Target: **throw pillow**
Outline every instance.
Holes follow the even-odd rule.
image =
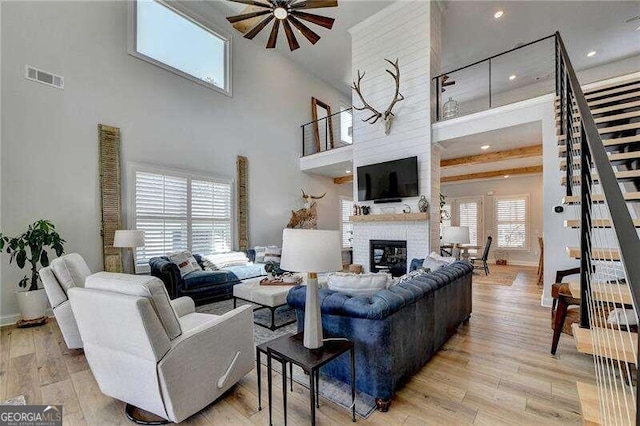
[[[400,277],[396,278],[390,282],[388,288],[410,280],[418,276],[426,274],[430,272],[429,268],[422,267],[422,268],[417,269],[406,274]]]
[[[209,271],[217,271],[218,269],[215,264],[214,264],[205,258],[202,258],[202,262],[204,266],[204,270]]]
[[[249,260],[244,252],[230,252],[226,253],[216,254],[204,256],[203,259],[205,259],[212,264],[215,268],[219,269],[223,269],[230,266],[244,266],[248,264]]]
[[[448,265],[449,264],[445,262],[434,258],[430,256],[426,257],[423,263],[423,268],[427,268],[431,271],[435,271],[439,269],[444,266]]]
[[[189,251],[181,251],[179,252],[168,253],[167,256],[171,262],[177,265],[180,272],[182,278],[187,274],[196,270],[201,268],[198,265],[197,269],[193,264],[197,265],[197,263]],[[192,264],[191,258],[193,258],[193,262]]]
[[[436,260],[443,262],[448,265],[453,264],[456,260],[456,258],[452,257],[445,257],[440,255],[435,252],[431,252],[429,256],[430,257]]]
[[[388,283],[391,279],[391,275],[384,273],[371,273],[363,274],[339,273],[328,274],[327,279],[327,285],[329,289],[355,296],[368,296],[373,294],[380,290],[387,288]]]
[[[261,246],[256,246],[255,248],[254,246],[255,256],[255,263],[265,263],[265,256],[267,249],[267,247]]]
[[[275,246],[267,246],[266,249],[264,258],[264,262],[275,262],[279,264],[281,261],[281,247]]]

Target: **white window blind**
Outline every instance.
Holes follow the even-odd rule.
[[[528,249],[528,211],[528,197],[524,196],[516,196],[518,197],[498,198],[495,203],[495,215],[497,235],[497,247],[511,249]]]
[[[151,257],[162,256],[169,252],[188,249],[194,253],[205,255],[213,253],[231,251],[233,238],[232,231],[232,183],[228,181],[220,181],[212,179],[193,178],[187,175],[135,170],[134,219],[136,229],[145,231],[145,246],[137,249],[136,256],[136,266],[138,271],[148,270],[148,261]]]
[[[459,226],[466,226],[469,228],[470,240],[470,245],[478,245],[478,234],[479,230],[478,217],[478,202],[474,201],[464,202],[466,201],[458,201],[458,218]]]
[[[353,204],[352,200],[348,199],[341,199],[340,203],[341,225],[342,247],[345,248],[352,248],[353,224],[349,220],[353,208]]]

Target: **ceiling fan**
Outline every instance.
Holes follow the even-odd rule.
[[[314,45],[321,37],[301,21],[302,20],[330,29],[333,25],[335,19],[305,12],[304,10],[339,6],[337,0],[266,0],[266,2],[249,0],[228,0],[237,3],[242,3],[254,8],[251,12],[233,16],[226,18],[230,23],[235,24],[248,20],[256,21],[257,17],[266,16],[261,21],[249,28],[244,29],[234,25],[237,29],[243,33],[245,38],[252,39],[273,20],[273,24],[266,47],[275,49],[280,25],[282,24],[291,51],[296,50],[300,47],[291,25],[292,24]]]

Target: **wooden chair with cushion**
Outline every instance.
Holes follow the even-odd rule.
[[[474,257],[469,259],[474,266],[474,269],[480,269],[484,270],[486,276],[490,271],[487,263],[489,252],[491,245],[492,241],[492,237],[488,235],[486,244],[484,248],[483,254],[481,258],[476,258]]]
[[[572,296],[568,283],[561,282],[567,277],[573,275],[580,274],[580,267],[566,270],[557,271],[555,282],[552,286],[552,295],[553,299],[552,310],[552,327],[554,331],[551,350],[551,354],[555,354],[556,352],[560,336],[562,332],[572,335],[571,324],[580,322],[580,313],[579,311],[580,299]]]

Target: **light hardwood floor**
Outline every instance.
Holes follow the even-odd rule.
[[[556,356],[550,355],[551,330],[549,309],[540,306],[540,288],[535,285],[536,279],[535,268],[508,267],[501,269],[520,271],[513,286],[473,284],[473,315],[468,325],[463,325],[429,363],[397,393],[388,413],[376,412],[366,420],[358,419],[358,423],[379,425],[472,424],[496,425],[501,424],[578,424],[581,420],[575,380],[594,383],[593,364],[590,356],[578,353],[571,337],[563,334]],[[47,326],[29,329],[5,327],[0,330],[0,401],[23,393],[29,403],[64,404],[65,425],[88,425],[132,424],[123,415],[123,403],[101,394],[82,355],[75,355],[67,351],[55,321],[50,321]],[[262,412],[257,410],[257,389],[255,369],[222,398],[184,423],[193,425],[268,424],[265,392]],[[297,383],[289,397],[288,416],[290,424],[309,424],[308,391]],[[322,399],[317,418],[319,424],[350,424],[349,414],[343,409]],[[274,395],[274,424],[282,424],[281,380],[276,377]],[[500,272],[501,267],[492,266],[493,271]]]

